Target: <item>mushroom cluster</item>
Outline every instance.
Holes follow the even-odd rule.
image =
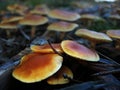
[[[82,60],[84,61],[97,62],[100,60],[99,55],[95,51],[90,49],[85,46],[80,44],[75,41],[69,40],[64,40],[60,43],[52,43],[51,46],[49,44],[41,45],[43,46],[37,45],[33,45],[30,47],[32,51],[32,52],[22,57],[20,61],[20,64],[14,69],[12,74],[14,78],[25,83],[30,83],[39,82],[43,80],[47,80],[47,83],[51,85],[65,84],[70,82],[71,81],[67,78],[63,78],[64,74],[68,77],[72,79],[74,78],[74,73],[72,73],[72,71],[69,67],[64,65],[64,62],[67,60],[64,60],[64,56],[62,55],[56,54],[51,47],[52,46],[58,53],[70,55],[68,56],[76,58],[79,62]]]
[[[98,47],[103,45],[104,46],[109,44],[114,48],[118,49],[120,52],[120,30],[118,29],[107,29],[100,31],[96,31],[98,30],[89,28],[97,23],[95,22],[99,22],[103,24],[107,22],[107,19],[112,20],[115,26],[117,25],[116,21],[118,22],[120,18],[120,14],[114,15],[110,14],[107,18],[104,16],[100,17],[102,16],[98,15],[104,13],[104,11],[102,11],[102,7],[99,8],[100,10],[99,14],[93,13],[88,12],[92,10],[91,9],[84,12],[83,11],[84,9],[71,10],[67,9],[59,8],[53,9],[55,8],[50,8],[46,5],[35,5],[37,6],[31,8],[23,5],[17,4],[13,4],[15,5],[9,5],[7,8],[9,14],[3,15],[0,21],[0,27],[1,31],[2,31],[6,30],[6,34],[8,38],[11,38],[11,32],[15,33],[20,31],[21,29],[27,36],[28,32],[30,36],[31,37],[29,41],[30,41],[31,45],[27,45],[30,51],[28,54],[22,56],[20,60],[19,59],[20,63],[14,67],[12,74],[16,81],[19,81],[25,83],[29,83],[44,82],[50,85],[50,86],[55,85],[62,85],[71,84],[72,81],[76,82],[78,82],[83,78],[85,74],[89,74],[90,76],[89,72],[85,73],[82,71],[84,71],[90,67],[90,70],[92,67],[92,74],[103,70],[104,71],[108,69],[104,69],[105,65],[107,66],[108,61],[102,61],[101,56],[104,58],[101,53],[99,53]],[[78,81],[76,80],[76,76],[78,78],[80,74],[84,75],[78,79]],[[41,42],[41,39],[47,41],[44,43]],[[33,42],[34,37],[37,42],[33,43]],[[119,9],[117,9],[118,14],[119,13]],[[81,66],[85,68],[82,70]],[[111,64],[110,62],[111,67],[114,63]],[[114,43],[115,47],[113,47]],[[97,67],[97,69],[95,68],[93,67]],[[83,81],[86,80],[85,78]],[[102,27],[101,24],[100,27]]]

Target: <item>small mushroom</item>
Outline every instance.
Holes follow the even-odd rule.
[[[106,21],[102,18],[98,16],[91,14],[82,14],[80,18],[80,21],[85,25],[91,26],[94,21],[104,21],[102,22]]]
[[[51,85],[55,85],[66,84],[70,82],[70,80],[66,78],[63,77],[64,73],[65,74],[70,78],[73,79],[73,74],[71,70],[67,67],[66,66],[62,66],[61,69],[52,76],[47,79],[47,83]]]
[[[8,38],[11,36],[10,32],[13,28],[15,31],[18,27],[18,24],[16,23],[0,23],[0,27],[1,29],[5,29],[6,30],[6,34]]]
[[[41,45],[33,45],[30,47],[33,52],[42,53],[55,53],[52,49],[49,44],[45,44],[43,45],[39,46]],[[64,52],[63,51],[60,45],[61,44],[51,44],[56,51],[60,53]]]
[[[45,15],[47,15],[49,11],[49,10],[46,5],[39,5],[37,6],[32,10],[29,12],[32,14]]]
[[[65,40],[61,42],[61,46],[64,52],[69,55],[73,57],[77,58],[81,60],[89,61],[96,62],[100,60],[99,55],[94,51],[86,47],[85,46],[78,43],[74,41],[70,40]]]
[[[114,15],[111,15],[108,17],[111,22],[112,22],[114,26],[116,26],[120,19],[120,15],[116,14],[112,14]]]
[[[28,14],[30,15],[27,15],[21,20],[19,22],[20,25],[28,25],[32,26],[31,35],[31,37],[34,37],[36,30],[35,28],[37,27],[35,26],[42,25],[48,22],[48,21],[47,17],[42,16],[38,15],[34,15]]]
[[[15,68],[12,73],[13,77],[22,82],[27,83],[32,83],[41,81],[51,76],[57,72],[61,67],[62,66],[63,58],[57,54],[41,54],[35,53],[31,53],[29,54],[24,56],[21,60],[20,64],[16,67]]]
[[[54,9],[56,10],[51,10],[48,14],[49,17],[62,20],[69,21],[75,21],[79,19],[80,17],[80,15],[78,13],[66,11],[64,10]]]
[[[111,42],[112,40],[109,36],[104,33],[94,31],[86,29],[79,29],[75,32],[75,36],[76,35],[80,37],[88,39],[91,43],[91,47],[95,48],[96,44],[107,42]]]
[[[6,23],[17,22],[25,17],[21,16],[11,16],[13,17],[5,18],[3,19],[1,23]]]
[[[116,45],[115,47],[120,49],[120,30],[107,30],[106,33],[108,36],[114,39],[115,39]]]
[[[55,22],[50,24],[47,28],[48,31],[53,31],[62,32],[61,36],[57,36],[62,39],[64,38],[62,37],[64,37],[66,32],[69,32],[73,30],[79,26],[78,24],[74,23],[67,22],[63,21],[58,21],[60,22]]]
[[[15,4],[12,5],[10,5],[7,7],[7,11],[8,10],[12,13],[16,13],[21,15],[25,15],[25,13],[28,9],[29,8],[23,5]]]

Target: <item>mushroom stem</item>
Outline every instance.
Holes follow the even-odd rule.
[[[60,42],[60,32],[59,31],[55,31],[55,40],[56,42]]]
[[[60,40],[63,40],[65,37],[66,32],[61,32]]]
[[[57,42],[61,42],[65,37],[66,32],[62,32],[56,31],[56,34],[55,39],[56,37],[55,41]]]
[[[12,37],[11,36],[10,30],[6,30],[7,39],[8,38]]]
[[[87,24],[89,28],[92,24],[92,23],[89,19]]]
[[[96,45],[96,43],[91,41],[91,48],[95,49]]]
[[[115,47],[116,49],[120,49],[120,40],[116,40],[115,43]]]
[[[36,27],[34,26],[32,26],[31,33],[31,37],[34,37],[36,32]]]

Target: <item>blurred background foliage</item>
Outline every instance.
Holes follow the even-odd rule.
[[[6,6],[11,4],[20,3],[30,6],[34,6],[33,7],[36,5],[41,4],[46,4],[52,7],[52,6],[56,7],[60,7],[60,6],[64,7],[65,6],[69,6],[73,1],[74,0],[0,0],[0,10],[6,9]],[[79,1],[80,0],[76,0],[74,1]]]
[[[32,8],[36,5],[42,4],[46,4],[47,5],[51,8],[54,8],[57,7],[55,8],[62,7],[71,9],[75,7],[74,6],[78,8],[89,8],[93,7],[91,8],[96,9],[98,4],[99,5],[102,3],[97,3],[93,1],[95,0],[0,0],[0,11],[5,10],[7,9],[5,8],[9,5],[17,3],[19,4],[23,4]],[[117,25],[114,25],[114,23],[110,21],[111,22],[103,22],[105,23],[101,22],[96,22],[94,23],[90,26],[87,28],[98,31],[103,30],[112,29],[116,29],[120,28],[120,27],[119,25],[115,26]],[[106,10],[105,13],[108,12],[108,16],[110,14],[109,11],[109,9],[105,8],[107,9],[103,9]],[[99,16],[99,11],[97,12],[98,14]],[[104,4],[106,4],[105,2]],[[88,3],[85,3],[86,2]],[[107,4],[108,6],[108,3]],[[79,11],[78,12],[79,14]]]

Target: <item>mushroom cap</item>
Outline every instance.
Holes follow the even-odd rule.
[[[18,28],[17,23],[0,23],[0,28],[5,29],[17,29]]]
[[[30,47],[33,52],[44,53],[55,53],[52,49],[49,44],[45,44],[43,45],[39,46],[41,45],[33,45]],[[61,44],[51,44],[56,51],[60,53],[64,52],[63,51],[60,45]]]
[[[48,14],[49,10],[46,5],[38,5],[40,6],[36,6],[33,10],[30,11],[31,14],[35,14],[46,15]]]
[[[116,15],[111,15],[110,14],[109,19],[116,20],[120,20],[120,15],[114,14]]]
[[[10,11],[15,11],[16,13],[17,9],[19,11],[24,11],[28,9],[29,8],[23,5],[15,4],[11,5],[10,5],[6,8]]]
[[[82,15],[81,15],[80,19],[83,20],[97,20],[104,21],[104,19],[98,16],[91,14],[84,14]]]
[[[26,83],[32,83],[40,81],[45,79],[49,77],[55,73],[61,68],[62,64],[63,58],[57,54],[43,54],[41,55],[37,53],[30,53],[32,54],[25,55],[22,59],[20,64],[14,69],[12,74],[14,78],[15,78],[20,81]]]
[[[61,42],[61,46],[64,52],[69,55],[73,57],[78,58],[82,60],[91,61],[95,61],[93,62],[99,61],[99,55],[94,51],[76,42],[71,40],[65,40]]]
[[[1,23],[6,23],[15,22],[20,20],[24,18],[23,16],[13,16],[15,17],[11,17],[3,19]]]
[[[112,38],[119,39],[120,39],[120,30],[107,30],[106,34]]]
[[[91,41],[93,41],[97,43],[104,42],[111,42],[112,40],[109,36],[104,33],[94,31],[86,29],[78,29],[75,33],[75,35],[85,38]]]
[[[52,18],[64,20],[69,21],[75,21],[79,19],[80,17],[81,16],[77,13],[67,11],[63,10],[55,9],[56,10],[51,10],[48,14],[48,16]]]
[[[63,77],[63,74],[65,74],[72,79],[73,78],[73,74],[71,70],[67,67],[66,66],[62,66],[60,70],[53,75],[47,79],[47,83],[51,85],[65,84],[69,83],[69,80],[68,79]]]
[[[59,31],[64,32],[68,32],[73,30],[78,27],[78,24],[68,22],[60,21],[59,22],[55,22],[51,24],[47,27],[47,30]]]
[[[22,19],[19,21],[19,24],[24,25],[32,25],[33,26],[42,25],[48,22],[48,19],[46,17],[38,15],[34,15],[28,14],[30,15],[27,15]]]

